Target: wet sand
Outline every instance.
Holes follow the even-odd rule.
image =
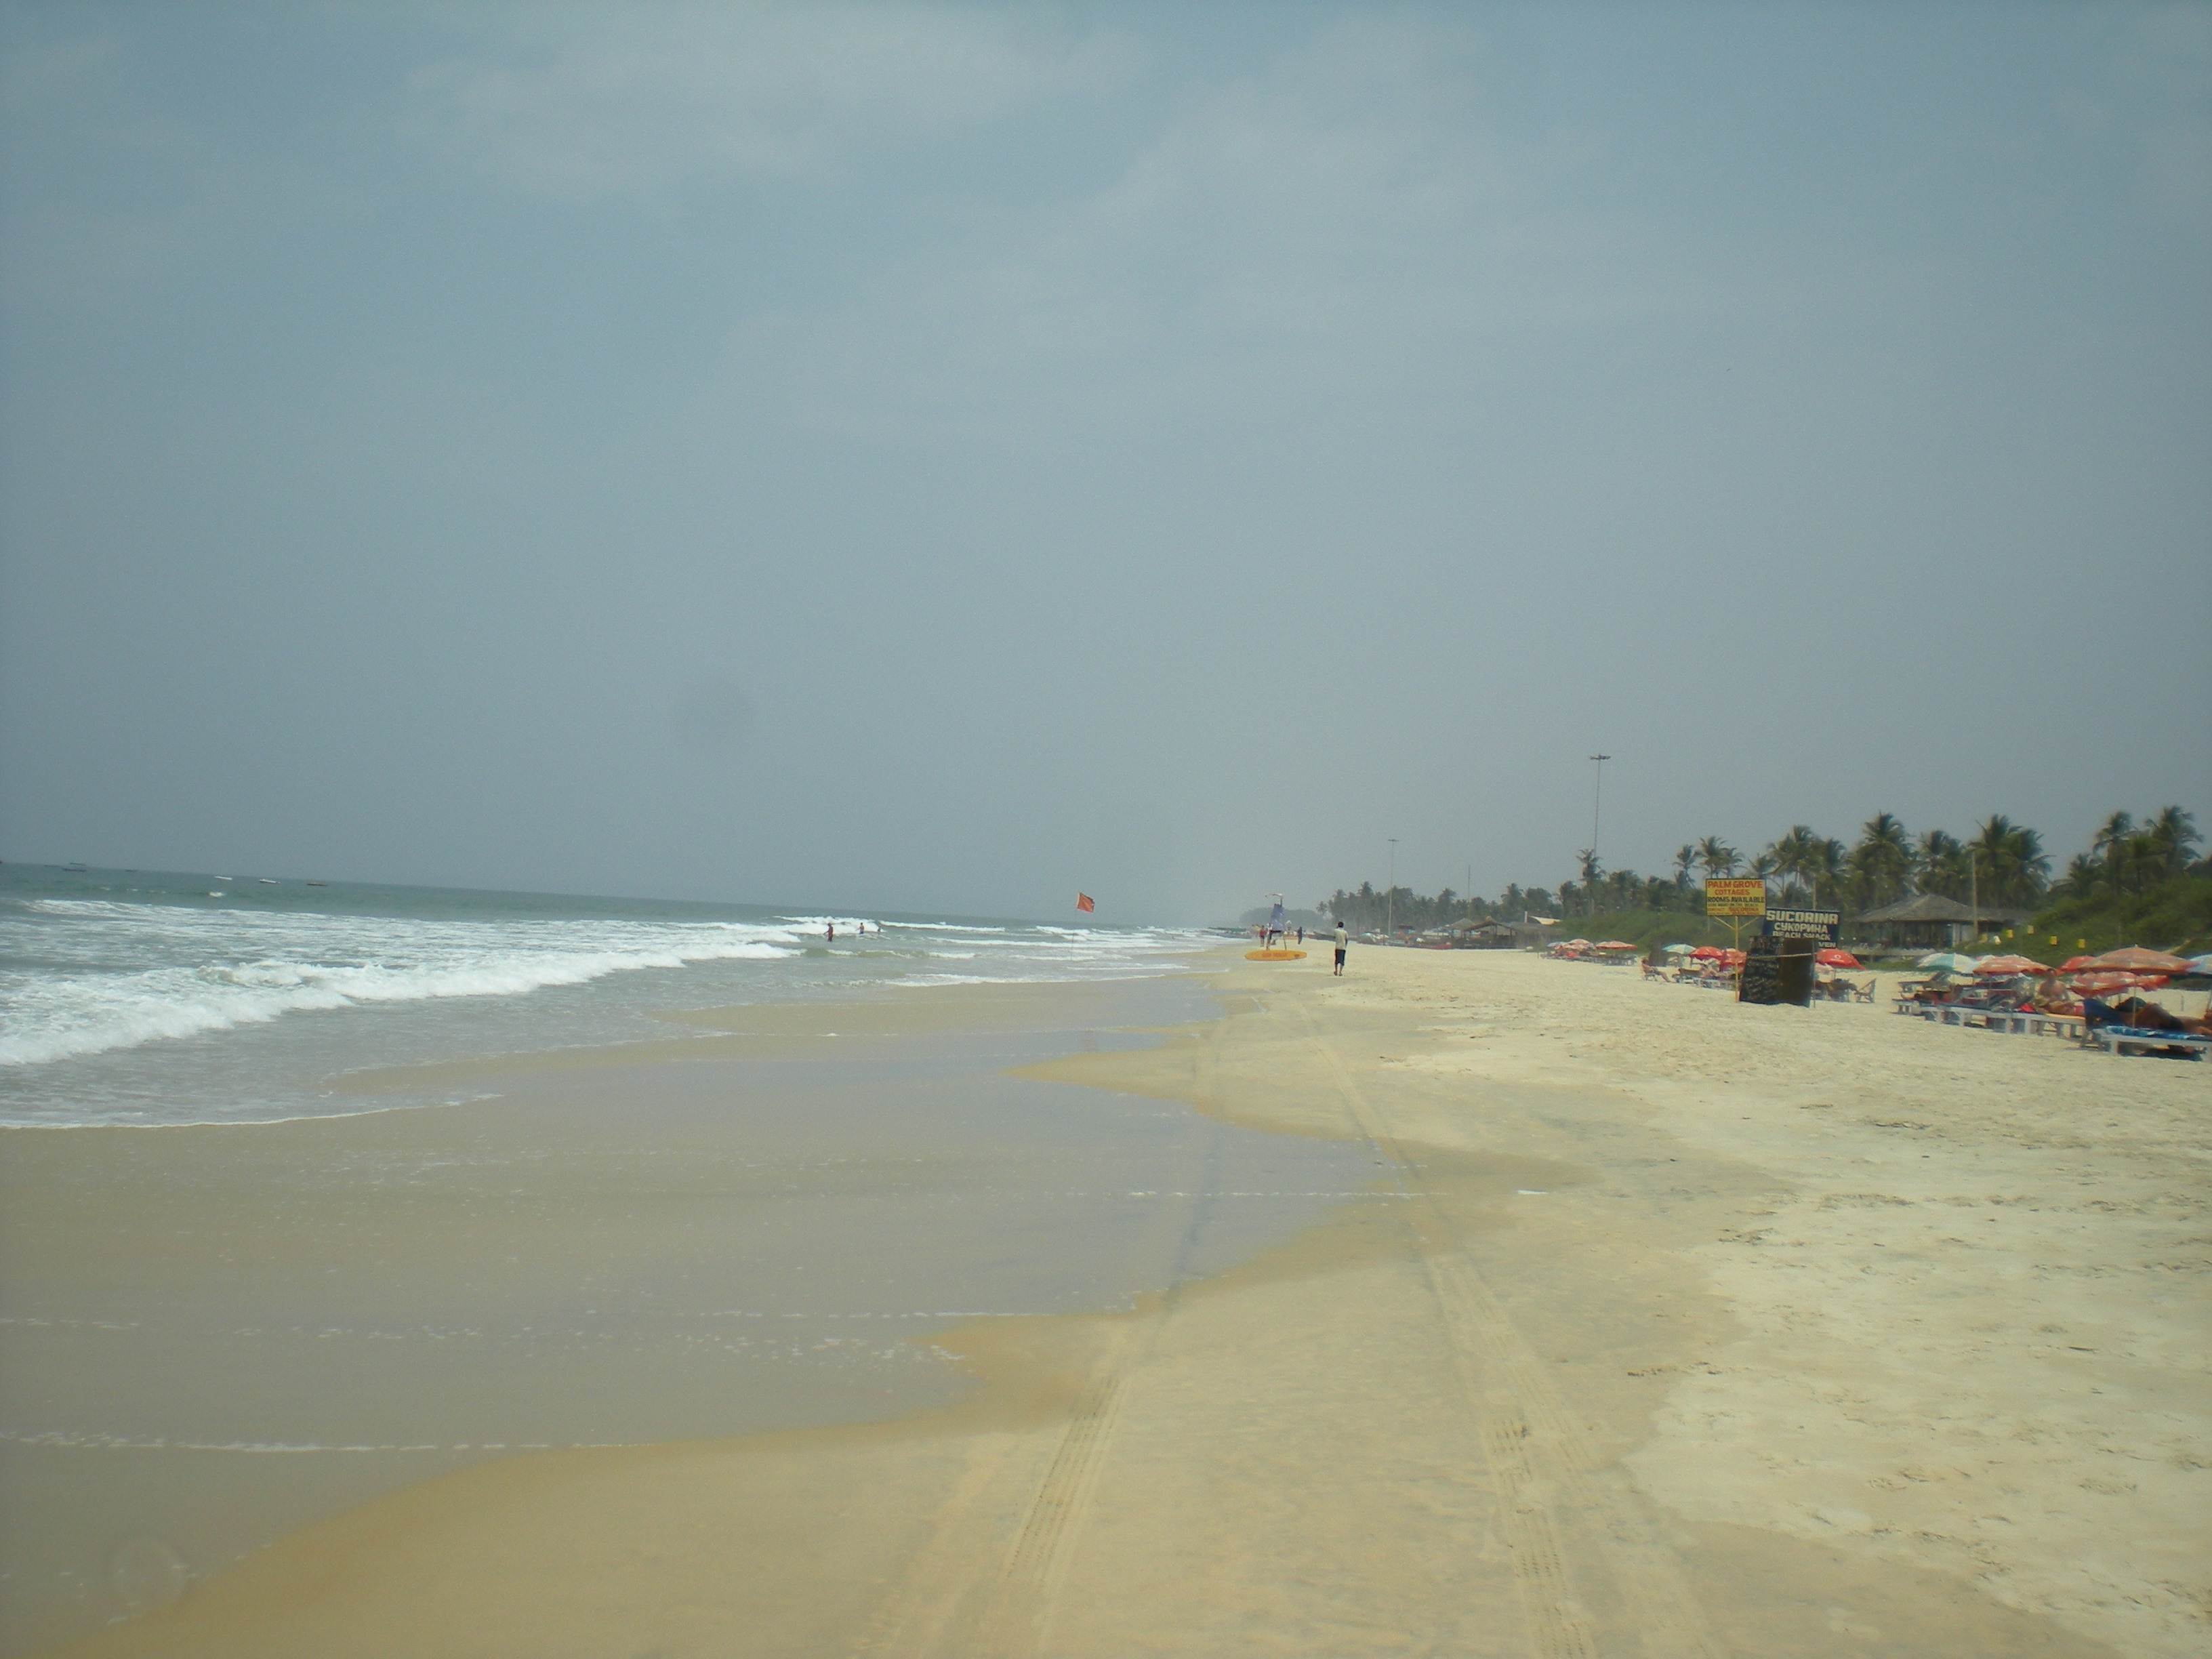
[[[2205,1194],[2212,1066],[2109,1059],[2056,1042],[1933,1027],[1874,1008],[1747,1009],[1713,994],[1510,954],[1358,951],[1343,981],[1315,961],[1228,970],[1229,1014],[1158,1047],[1079,1053],[1024,1066],[1027,1078],[1088,1086],[1129,1111],[1164,1101],[1356,1154],[1373,1184],[1297,1236],[1121,1311],[975,1321],[932,1336],[978,1380],[973,1395],[872,1425],[504,1458],[398,1492],[295,1533],[157,1612],[71,1649],[103,1655],[1471,1653],[1515,1656],[2176,1655],[2205,1650],[2212,1389],[2208,1389]]]
[[[930,1339],[969,1318],[1126,1306],[1137,1293],[1227,1265],[1318,1218],[1368,1170],[1345,1150],[1243,1129],[1169,1103],[1119,1102],[1092,1089],[1005,1076],[1007,1066],[1069,1051],[1158,1041],[1115,1028],[1213,1008],[1197,981],[1163,980],[1115,986],[957,987],[862,1000],[691,1015],[669,1042],[358,1075],[342,1080],[362,1106],[458,1089],[492,1099],[269,1124],[12,1131],[0,1135],[0,1621],[8,1653],[33,1651],[199,1580],[284,1534],[436,1476],[529,1450],[638,1446],[894,1417],[963,1398],[974,1386]]]

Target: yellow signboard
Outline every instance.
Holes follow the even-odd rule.
[[[1706,912],[1710,916],[1763,917],[1766,906],[1766,890],[1765,881],[1759,878],[1708,879],[1705,884]]]

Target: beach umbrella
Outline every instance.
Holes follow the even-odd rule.
[[[2209,952],[2189,960],[2187,969],[2192,975],[2212,975],[2212,952]]]
[[[2018,975],[2032,973],[2045,973],[2051,971],[2045,965],[2019,955],[2002,955],[1984,958],[1973,970],[1978,975]]]
[[[1747,959],[1747,953],[1740,950],[1730,949],[1723,952],[1721,959],[1725,966],[1741,966]]]
[[[1694,947],[1682,942],[1665,946],[1662,953],[1669,955],[1695,954]],[[2212,961],[2212,957],[2208,957],[2207,961]]]
[[[2096,960],[2097,967],[2116,969],[2126,971],[2165,974],[2186,971],[2189,964],[2182,958],[2162,952],[2136,947],[2125,947],[2102,954]]]
[[[1585,939],[1575,938],[1563,942],[1567,946],[1572,948],[1590,948],[1591,942]]]
[[[1972,973],[1979,960],[1973,957],[1954,952],[1939,952],[1921,958],[1916,966],[1923,969],[1963,974]]]
[[[1712,945],[1698,946],[1691,951],[1692,957],[1699,959],[1720,959],[1725,957],[1727,953],[1723,948]]]
[[[2108,969],[2077,975],[2071,982],[2073,989],[2078,994],[2103,997],[2118,991],[2163,988],[2166,982],[2166,977]]]
[[[1629,941],[1617,940],[1601,942],[1595,948],[1605,951],[1632,951],[1638,948]]]
[[[1817,965],[1856,969],[1863,965],[1852,953],[1833,947],[1818,951],[1815,959]]]
[[[2097,961],[2094,956],[2078,955],[2068,959],[2061,967],[2059,971],[2070,974],[2093,968]]]

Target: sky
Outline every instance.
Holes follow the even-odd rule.
[[[0,12],[0,859],[1052,918],[1090,891],[1103,921],[1202,922],[1395,875],[1420,890],[1557,884],[1591,841],[1595,753],[1605,753],[1600,858],[1651,872],[1707,834],[1752,849],[1800,823],[1849,841],[1876,811],[1960,833],[1994,811],[2037,827],[2061,866],[2107,812],[2181,804],[2212,829],[2212,6],[716,5],[17,4]]]

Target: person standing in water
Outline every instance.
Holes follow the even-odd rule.
[[[1340,917],[1333,934],[1334,955],[1334,975],[1341,976],[1344,973],[1348,945],[1348,931]]]
[[[835,936],[835,927],[834,921],[827,924],[825,927],[825,943],[834,943]]]

